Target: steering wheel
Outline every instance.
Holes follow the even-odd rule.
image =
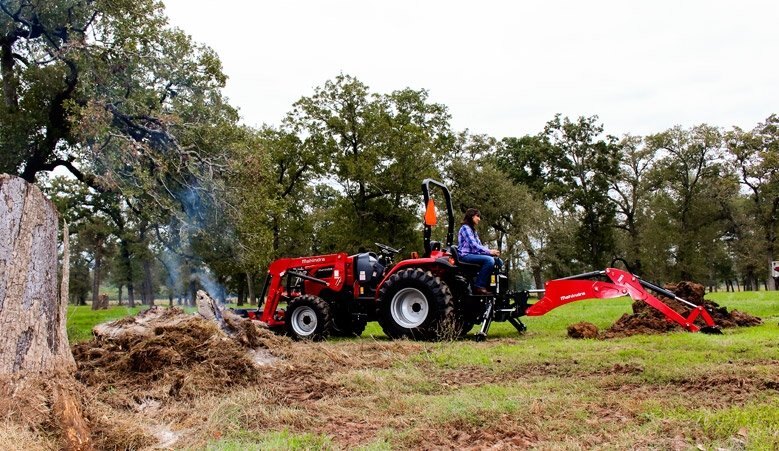
[[[373,243],[380,248],[383,252],[390,254],[397,254],[401,252],[403,248],[397,249],[391,247],[377,242]]]

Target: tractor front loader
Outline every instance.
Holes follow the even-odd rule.
[[[401,251],[376,242],[381,250],[381,255],[369,252],[350,255],[343,253],[295,258],[283,258],[275,260],[270,265],[257,309],[236,309],[236,313],[262,322],[273,330],[283,332],[297,339],[322,340],[332,335],[341,336],[360,336],[365,329],[367,322],[375,319],[375,299],[376,287],[387,266],[392,266],[392,257]]]

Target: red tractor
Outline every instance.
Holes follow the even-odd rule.
[[[450,193],[446,186],[432,179],[425,179],[422,184],[423,196],[426,208],[424,218],[424,254],[411,253],[411,257],[394,264],[393,259],[401,250],[377,243],[379,253],[368,252],[351,255],[344,253],[296,258],[282,258],[271,263],[260,300],[265,302],[264,310],[236,310],[242,314],[265,323],[271,328],[285,331],[294,338],[319,340],[331,335],[358,336],[363,332],[368,321],[378,321],[386,335],[392,338],[430,339],[453,338],[465,335],[476,324],[481,324],[476,340],[485,339],[492,321],[509,321],[521,334],[526,328],[519,318],[525,315],[540,315],[569,302],[597,298],[609,298],[627,295],[645,301],[691,332],[700,329],[692,323],[700,315],[706,323],[705,331],[716,332],[716,328],[709,314],[703,307],[692,304],[627,272],[613,268],[549,281],[544,290],[510,291],[507,276],[496,268],[491,279],[490,294],[473,295],[473,280],[481,267],[459,261],[457,246],[453,244],[454,218]],[[431,187],[439,187],[445,200],[448,223],[446,243],[431,240],[432,229],[437,223],[436,208],[430,191]],[[692,312],[685,318],[647,292],[645,287],[691,305]],[[547,293],[541,300],[531,305],[528,301],[531,293]],[[286,309],[279,308],[285,302]]]

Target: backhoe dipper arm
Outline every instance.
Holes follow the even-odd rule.
[[[614,268],[608,268],[603,271],[599,271],[548,281],[545,285],[545,294],[543,298],[528,308],[526,312],[527,316],[540,316],[559,306],[572,302],[590,299],[606,299],[624,296],[629,296],[634,300],[642,300],[665,315],[670,320],[675,322],[691,332],[696,332],[701,329],[693,323],[698,316],[702,317],[708,327],[717,327],[704,307],[693,304],[676,296],[672,293],[642,280],[628,272]],[[678,300],[692,307],[692,312],[686,318],[648,292],[645,287]],[[599,280],[591,280],[590,277],[606,276],[611,282]]]

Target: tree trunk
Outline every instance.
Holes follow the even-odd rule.
[[[72,370],[75,364],[68,345],[65,325],[66,303],[58,305],[57,292],[57,233],[58,215],[55,208],[42,194],[38,188],[27,184],[22,179],[0,174],[0,323],[3,338],[0,342],[0,374],[22,371],[38,371],[60,367]]]
[[[122,306],[122,297],[123,285],[121,284],[119,284],[117,288],[118,293],[118,306]]]
[[[102,260],[102,243],[95,244],[94,255],[94,267],[93,272],[92,295],[92,310],[103,309],[99,293],[101,280]]]
[[[154,306],[154,293],[152,277],[152,273],[151,262],[149,258],[145,258],[143,264],[144,275],[143,288],[143,292],[144,304],[150,306]]]
[[[189,306],[195,306],[197,291],[197,285],[195,271],[191,265],[189,268],[189,283],[188,287],[189,291]]]
[[[130,308],[134,308],[135,306],[134,285],[130,282],[127,286],[128,301],[128,305]]]
[[[254,289],[254,281],[253,274],[249,272],[246,273],[247,281],[248,293],[249,301],[250,305],[255,305],[256,303],[256,295]]]
[[[227,280],[225,276],[218,276],[217,281],[217,285],[215,296],[222,306],[226,304],[226,289],[225,287]]]
[[[23,404],[24,400],[15,400],[17,388],[47,380],[49,390],[44,394],[52,417],[61,434],[65,449],[91,449],[90,437],[75,390],[68,388],[68,380],[75,384],[72,376],[76,366],[68,344],[65,324],[68,293],[68,268],[63,266],[63,278],[58,297],[57,269],[58,215],[55,206],[46,199],[38,188],[27,183],[23,179],[0,174],[0,337],[0,375],[4,380],[0,385],[0,395]],[[64,236],[65,250],[63,264],[68,266],[67,232]]]
[[[120,240],[121,257],[124,271],[125,280],[125,284],[127,288],[128,298],[128,306],[132,308],[135,307],[134,286],[134,281],[133,266],[131,258],[130,244],[126,239],[122,238]]]
[[[238,286],[237,299],[236,306],[243,306],[245,301],[245,296],[246,288],[244,275],[240,275],[237,277],[238,281]]]

